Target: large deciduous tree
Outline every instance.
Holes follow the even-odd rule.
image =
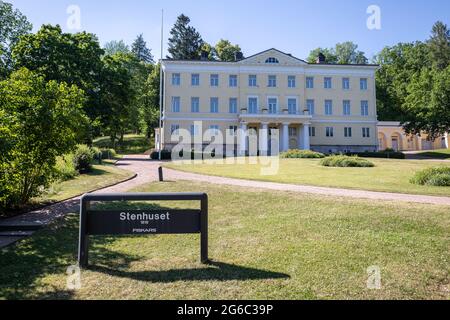
[[[142,62],[149,63],[154,63],[154,58],[151,52],[151,49],[147,48],[147,45],[144,39],[142,34],[140,34],[133,43],[131,51],[138,60]]]
[[[125,54],[130,53],[130,49],[129,49],[128,45],[125,44],[123,40],[118,40],[120,41],[112,40],[114,41],[110,41],[105,44],[104,49],[106,55],[113,55],[117,53],[121,53]]]
[[[235,59],[236,54],[242,52],[242,51],[239,45],[234,45],[228,40],[221,39],[216,45],[215,47],[215,51],[218,59],[222,61],[234,61]]]
[[[0,0],[0,79],[5,77],[11,70],[13,66],[12,57],[11,53],[12,49],[19,40],[21,36],[27,34],[31,31],[32,27],[31,23],[29,23],[26,17],[18,10],[13,8],[11,4]]]
[[[365,56],[364,52],[358,50],[358,46],[352,42],[348,41],[346,42],[336,44],[335,48],[318,48],[311,51],[307,59],[308,63],[316,63],[318,55],[321,53],[324,55],[325,59],[324,63],[335,64],[367,64],[368,60]]]
[[[56,158],[72,150],[84,128],[87,120],[82,109],[85,97],[83,92],[76,87],[54,81],[47,82],[44,77],[23,68],[13,73],[9,79],[0,82],[0,144],[1,148],[0,159],[0,210],[9,207],[24,204],[31,198],[39,194],[40,190],[48,185],[53,176]]]
[[[190,26],[190,19],[182,13],[177,19],[177,20],[170,32],[171,36],[169,39],[169,46],[168,51],[170,55],[168,58],[180,60],[189,59],[194,60],[199,59],[200,55],[201,48],[204,43],[199,33],[194,27]]]

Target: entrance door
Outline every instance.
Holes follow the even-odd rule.
[[[392,149],[396,151],[399,151],[399,143],[397,138],[393,138],[392,141]]]

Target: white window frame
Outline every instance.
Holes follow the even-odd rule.
[[[352,138],[352,127],[345,127],[344,130],[344,137],[347,138]]]
[[[179,136],[179,132],[180,126],[179,124],[172,124],[171,127],[171,136]]]
[[[220,77],[219,74],[210,74],[210,87],[215,87],[213,88],[219,87],[219,81]]]
[[[199,131],[199,126],[194,124],[193,123],[190,127],[190,130],[191,136],[198,136],[200,132]]]
[[[334,127],[326,127],[326,137],[330,138],[334,137]]]
[[[289,75],[288,78],[288,88],[296,88],[297,78],[295,75]]]
[[[200,74],[196,73],[198,74],[191,74],[191,86],[196,87],[200,86]],[[198,82],[194,82],[194,79],[198,79],[196,81]]]
[[[181,84],[181,74],[179,73],[172,73],[172,86],[180,86]]]
[[[345,77],[343,78],[342,79],[342,86],[343,90],[350,90],[351,86],[350,82],[350,78],[346,77]]]
[[[306,77],[306,81],[305,83],[306,89],[314,89],[314,77],[312,76],[308,76]],[[311,86],[308,85],[311,84]]]
[[[368,89],[368,78],[360,78],[360,90],[363,91],[367,91]],[[364,86],[363,84],[364,82]]]
[[[210,97],[210,113],[215,114],[219,113],[220,105],[219,98],[217,97]],[[217,101],[217,111],[213,111],[213,100]]]
[[[251,95],[247,96],[247,112],[250,114],[258,114],[259,112],[259,97],[254,95]],[[250,99],[256,99],[256,109],[254,113],[251,112],[250,107]]]
[[[191,97],[191,113],[199,113],[200,111],[200,98],[198,97]],[[197,102],[197,109],[194,110],[194,105],[193,103],[195,99]]]
[[[343,100],[343,115],[346,116],[350,116],[351,114],[351,101],[349,100]],[[345,103],[349,102],[348,103],[348,104]],[[348,106],[348,111],[347,109]]]
[[[363,138],[370,138],[370,129],[369,127],[365,127],[363,128],[362,129],[362,134]]]
[[[370,116],[369,115],[369,101],[367,100],[362,100],[361,103],[361,116],[366,117]]]
[[[268,88],[277,88],[277,76],[275,75],[268,75]]]
[[[278,114],[280,110],[279,109],[279,100],[278,96],[267,96],[267,105],[268,113],[271,114]],[[270,100],[275,100],[276,102],[275,111],[277,112],[273,113],[271,112],[270,107]]]
[[[316,128],[312,126],[310,126],[309,129],[309,136],[311,137],[315,137],[316,135]]]
[[[232,114],[237,114],[238,112],[238,98],[232,97],[230,98],[229,99],[229,113]],[[234,101],[235,101],[235,105],[233,110],[232,111],[232,106],[231,102]]]
[[[180,113],[181,111],[181,97],[177,96],[172,96],[171,99],[171,112],[174,113]],[[176,99],[178,101],[178,105],[176,109],[175,107],[175,103]]]
[[[324,89],[332,89],[333,85],[332,87],[332,77],[324,77]],[[327,86],[328,81],[329,79],[329,86]]]
[[[289,115],[290,114],[299,114],[300,109],[299,102],[299,98],[296,96],[286,96],[286,103]],[[289,100],[295,100],[295,113],[291,113],[291,110],[289,108]]]
[[[333,114],[333,100],[327,99],[324,102],[324,114],[327,116],[332,116]],[[329,107],[330,105],[329,111],[331,112],[328,112],[328,104],[326,103],[330,102]]]
[[[306,104],[308,111],[309,115],[315,115],[315,100],[313,99],[307,99]],[[312,102],[312,108],[310,108],[310,102]]]
[[[258,78],[256,74],[250,74],[248,80],[248,86],[251,87],[256,87],[258,86],[257,82]],[[253,82],[254,79],[254,84]]]
[[[230,88],[234,88],[238,87],[238,75],[232,74],[233,75],[229,75],[229,86]]]

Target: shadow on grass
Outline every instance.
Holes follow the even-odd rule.
[[[162,271],[152,271],[130,272],[123,270],[118,270],[107,267],[99,266],[91,266],[90,270],[106,274],[111,276],[155,283],[168,283],[180,281],[223,281],[242,280],[240,281],[251,280],[278,279],[287,279],[291,277],[286,274],[262,270],[234,265],[218,262],[210,262],[209,265],[202,268],[188,269],[178,269]]]

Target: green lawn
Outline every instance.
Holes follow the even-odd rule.
[[[104,187],[108,186],[127,179],[133,176],[133,173],[129,171],[121,169],[111,165],[94,165],[92,172],[77,176],[75,179],[67,181],[55,183],[49,188],[48,192],[39,198],[33,200],[38,202],[45,201],[60,201]]]
[[[90,259],[91,269],[82,272],[82,288],[78,291],[66,290],[66,268],[76,262],[78,235],[78,218],[75,214],[13,247],[0,252],[0,299],[36,299],[40,298],[73,299],[450,299],[450,211],[447,207],[401,203],[347,199],[278,192],[259,191],[187,182],[155,183],[136,190],[151,192],[199,191],[208,193],[210,198],[210,254],[213,264],[207,267],[199,263],[199,235],[182,235],[135,237],[95,237],[91,243]],[[376,265],[381,269],[382,290],[367,290],[367,267]],[[179,203],[164,203],[165,207],[187,207]]]
[[[433,158],[438,159],[450,159],[450,149],[443,149],[439,150],[430,151],[419,153],[417,155],[425,157]]]
[[[401,193],[435,195],[450,196],[450,188],[444,187],[419,186],[410,183],[410,179],[416,171],[435,166],[450,166],[450,163],[442,162],[377,159],[368,159],[377,165],[373,168],[332,168],[319,166],[320,160],[312,159],[280,159],[280,166],[279,171],[276,175],[268,176],[261,175],[261,166],[248,164],[248,159],[246,164],[236,164],[230,165],[222,164],[200,163],[196,162],[186,165],[179,165],[170,162],[166,167],[184,171],[243,179],[256,180],[294,184],[355,189]]]
[[[116,145],[116,153],[126,155],[129,154],[139,154],[144,153],[149,150],[153,147],[151,140],[142,135],[128,134],[130,135],[125,135],[123,143]],[[99,148],[113,148],[109,137],[102,137],[94,140],[93,145]]]

